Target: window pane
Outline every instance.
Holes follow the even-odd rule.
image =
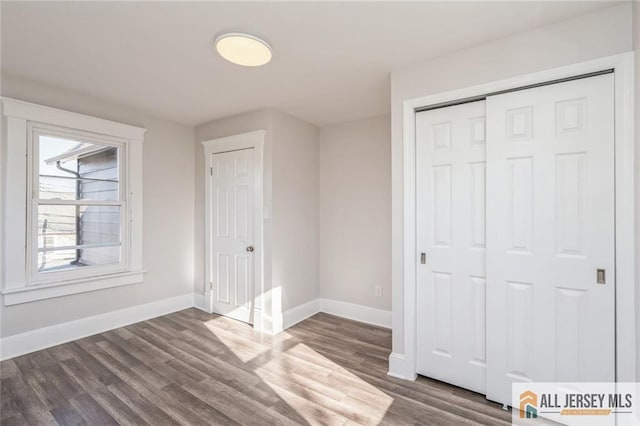
[[[38,139],[39,159],[39,179],[38,186],[40,199],[83,200],[119,200],[119,157],[118,148],[114,147],[51,136],[40,135]]]
[[[68,269],[77,267],[73,263],[76,259],[76,250],[62,250],[64,251],[42,252],[38,252],[38,271],[42,272]]]
[[[49,272],[74,269],[90,266],[116,264],[120,262],[121,256],[121,246],[110,247],[88,248],[74,250],[61,250],[38,252],[38,272]]]
[[[39,251],[53,248],[75,246],[101,244],[120,244],[120,206],[96,206],[40,205],[38,209],[38,247]]]

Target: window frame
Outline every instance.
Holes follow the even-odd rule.
[[[3,97],[0,102],[2,108],[0,158],[0,174],[2,178],[0,205],[2,211],[0,256],[2,260],[0,293],[5,306],[142,282],[144,274],[142,262],[142,143],[147,129]],[[58,271],[41,272],[37,271],[38,241],[38,224],[37,209],[39,205],[66,204],[38,198],[39,169],[37,144],[39,135],[59,136],[118,148],[119,199],[108,201],[90,201],[70,204],[120,205],[120,238],[121,256],[119,264],[95,265]]]
[[[28,202],[27,213],[27,286],[36,286],[53,283],[62,282],[73,279],[83,278],[128,271],[130,262],[130,255],[129,239],[130,230],[128,214],[128,184],[127,173],[129,156],[126,141],[121,138],[117,138],[100,135],[96,135],[83,131],[35,122],[27,122],[28,139],[27,154],[28,161],[27,198]],[[81,268],[56,271],[42,272],[38,271],[38,206],[43,205],[70,205],[74,206],[79,205],[107,205],[120,207],[120,261],[116,264],[85,266]],[[56,136],[62,138],[74,138],[81,142],[93,143],[97,145],[114,147],[118,149],[118,201],[79,201],[73,203],[66,203],[38,198],[39,186],[39,149],[38,145],[40,136]]]

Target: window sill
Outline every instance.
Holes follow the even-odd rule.
[[[10,306],[40,300],[93,291],[103,289],[132,284],[143,282],[144,270],[127,272],[67,281],[48,285],[42,285],[11,289],[6,289],[2,291],[4,306]]]

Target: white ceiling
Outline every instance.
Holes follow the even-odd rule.
[[[274,107],[321,126],[327,124],[389,113],[389,72],[453,51],[605,7],[612,3],[571,1],[567,2],[317,2],[291,3],[204,2],[192,3],[170,2],[47,2],[43,3],[2,1],[2,71],[47,84],[84,93],[142,109],[157,115],[190,125],[263,107]],[[215,53],[213,42],[216,35],[228,31],[248,31],[269,41],[274,49],[274,61],[262,68],[243,68],[224,61]]]

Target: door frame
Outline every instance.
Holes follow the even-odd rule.
[[[264,239],[263,220],[264,216],[263,207],[264,186],[263,167],[264,147],[266,130],[258,130],[209,140],[201,142],[204,148],[205,212],[205,270],[204,295],[205,301],[204,306],[208,313],[213,313],[213,303],[211,259],[212,248],[211,243],[212,220],[211,203],[211,187],[210,156],[215,154],[248,149],[254,149],[254,184],[255,188],[254,205],[254,290],[253,308],[254,328],[262,330],[264,327],[265,317],[263,309],[261,295],[265,294],[265,285],[263,277],[264,259]]]
[[[633,51],[621,54],[455,90],[403,101],[403,182],[402,201],[403,205],[402,224],[403,273],[402,288],[404,312],[402,317],[394,317],[397,328],[403,328],[405,339],[403,353],[393,352],[390,357],[389,375],[413,381],[417,376],[416,370],[417,328],[416,319],[417,269],[419,262],[416,242],[416,112],[429,107],[443,106],[501,91],[510,90],[608,70],[614,70],[615,90],[615,224],[616,278],[615,302],[616,366],[616,382],[635,382],[637,378],[636,348],[635,219],[635,178],[634,169],[635,159],[634,136],[634,56]]]

